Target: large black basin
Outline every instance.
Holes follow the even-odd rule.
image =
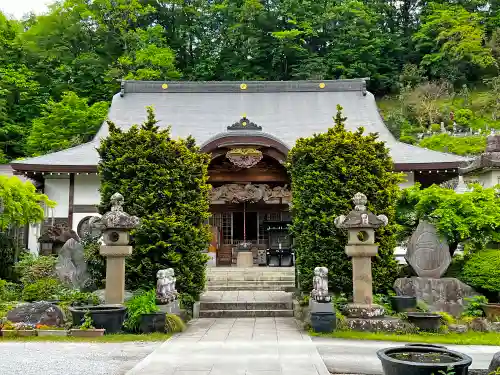
[[[78,306],[68,307],[72,315],[74,325],[78,326],[83,323],[85,314],[88,312],[92,319],[94,327],[100,329],[104,328],[107,334],[121,332],[126,312],[126,307],[119,305],[99,305],[95,306]]]
[[[377,357],[381,360],[383,371],[385,375],[427,375],[448,374],[451,370],[454,375],[467,375],[468,369],[472,362],[471,358],[464,354],[440,348],[420,346],[405,346],[401,347],[389,348],[377,351]]]
[[[441,325],[441,315],[433,313],[417,312],[407,312],[408,321],[423,331],[429,331],[434,332],[438,331]]]
[[[417,303],[417,301],[416,297],[412,296],[391,296],[390,299],[393,310],[397,312],[403,312],[414,311],[416,307]]]

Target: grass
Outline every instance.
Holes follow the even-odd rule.
[[[45,342],[43,341],[52,342],[92,342],[109,343],[132,342],[149,342],[164,341],[170,338],[172,334],[156,333],[149,334],[111,334],[93,338],[89,338],[66,336],[47,336],[39,337],[41,336],[21,337],[0,337],[0,342]]]
[[[432,333],[406,334],[401,334],[381,332],[369,332],[347,331],[336,331],[329,334],[321,334],[310,332],[311,336],[316,336],[343,339],[366,340],[403,342],[426,343],[465,345],[500,345],[500,333],[492,332],[477,332],[455,333],[442,334]]]

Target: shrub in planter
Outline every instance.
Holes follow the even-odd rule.
[[[67,332],[64,327],[55,327],[57,326],[40,325],[40,324],[35,326],[36,331],[38,336],[67,336]]]
[[[358,192],[364,193],[368,198],[368,209],[377,215],[384,214],[389,218],[389,225],[376,231],[376,241],[379,245],[378,255],[374,257],[372,266],[374,291],[380,293],[391,289],[398,272],[398,267],[392,251],[396,247],[395,234],[397,227],[395,219],[395,205],[399,190],[400,175],[393,173],[393,162],[384,143],[378,140],[375,134],[364,135],[362,129],[352,133],[346,130],[344,124],[346,119],[342,117],[341,108],[339,106],[334,126],[324,133],[300,139],[288,154],[287,168],[291,178],[293,195],[292,200],[293,223],[291,229],[295,240],[296,264],[300,274],[300,289],[309,292],[312,288],[313,269],[320,264],[335,272],[335,277],[329,278],[329,288],[335,293],[344,292],[350,294],[352,290],[352,262],[345,254],[347,239],[346,231],[336,228],[334,221],[336,217],[353,209],[352,197]]]
[[[104,329],[96,329],[94,326],[93,321],[89,313],[86,313],[84,317],[84,321],[78,328],[69,330],[71,335],[77,337],[96,337],[103,336],[106,330]]]
[[[149,290],[147,291],[140,291],[132,298],[126,302],[127,312],[127,318],[124,324],[125,328],[133,332],[142,331],[143,333],[150,332],[154,332],[158,328],[163,331],[165,320],[165,313],[161,313],[156,304],[156,290]],[[161,326],[157,327],[157,320],[162,318],[163,314],[163,320]]]

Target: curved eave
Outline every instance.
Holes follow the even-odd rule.
[[[79,173],[97,173],[97,165],[52,165],[34,164],[30,164],[12,163],[11,166],[15,172],[20,173]]]
[[[463,161],[456,161],[452,162],[447,162],[425,163],[394,163],[394,170],[398,172],[412,171],[421,170],[450,170],[452,173],[454,169],[457,169],[457,173],[461,165],[463,165]]]

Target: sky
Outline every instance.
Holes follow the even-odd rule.
[[[0,10],[9,16],[19,19],[25,14],[33,11],[37,14],[44,13],[47,9],[47,5],[55,1],[51,0],[0,0]]]

